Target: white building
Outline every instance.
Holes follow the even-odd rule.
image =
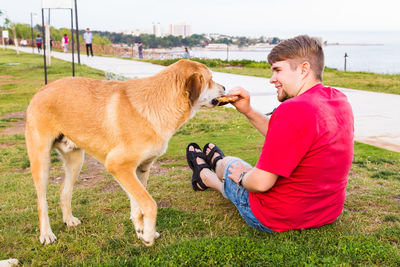
[[[136,36],[140,36],[141,32],[142,33],[140,29],[135,29],[134,31],[133,29],[133,34],[131,35]]]
[[[191,34],[191,25],[185,23],[181,23],[176,25],[170,24],[170,32],[169,30],[170,35],[177,36],[183,36],[184,38],[190,36]]]
[[[153,23],[153,34],[157,37],[161,37],[162,35],[162,29],[160,23]]]

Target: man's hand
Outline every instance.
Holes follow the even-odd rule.
[[[250,95],[248,91],[241,87],[234,87],[233,89],[229,91],[227,95],[232,95],[239,96],[239,99],[231,104],[241,113],[245,115],[249,113],[252,109],[250,105]]]
[[[239,162],[232,164],[232,168],[227,169],[232,173],[227,176],[232,179],[235,183],[239,183],[238,182],[239,177],[242,172],[247,172],[252,169],[251,167],[247,166],[246,166],[241,162],[239,160]]]

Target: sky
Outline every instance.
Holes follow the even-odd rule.
[[[400,40],[400,1],[396,0],[256,0],[206,0],[196,1],[170,0],[166,1],[160,0],[125,1],[119,0],[108,1],[104,0],[76,0],[78,7],[78,23],[80,30],[88,27],[93,30],[114,31],[121,31],[139,29],[151,29],[153,23],[160,23],[164,31],[168,33],[169,25],[185,22],[191,25],[192,33],[217,33],[235,36],[257,37],[262,36],[277,36],[281,38],[292,37],[299,34],[309,34],[315,36],[329,36],[331,42],[357,42],[357,32],[371,32],[385,35],[389,39]],[[40,15],[34,18],[34,24],[41,23],[41,8],[42,0],[0,0],[0,8],[8,18],[15,22],[30,24],[30,13],[34,12]],[[66,10],[51,10],[51,25],[55,27],[70,27],[70,13]],[[343,36],[337,32],[347,32]],[[371,40],[366,42],[374,42],[371,34]]]

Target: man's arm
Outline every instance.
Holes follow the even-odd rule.
[[[244,166],[240,161],[232,166],[233,167],[228,170],[232,173],[227,176],[238,184],[240,175],[244,172],[246,173],[242,178],[241,185],[249,191],[258,193],[261,192],[265,192],[272,188],[276,182],[279,176],[276,174],[272,173],[256,168],[257,167],[252,168]]]
[[[239,100],[231,104],[241,113],[244,114],[251,124],[264,136],[267,134],[269,118],[265,115],[253,109],[250,104],[250,96],[249,92],[241,87],[234,87],[227,95],[234,95],[239,96]]]

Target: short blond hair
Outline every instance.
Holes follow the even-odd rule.
[[[324,54],[321,43],[318,39],[309,37],[308,35],[301,35],[296,37],[285,40],[281,42],[272,49],[268,56],[268,61],[270,65],[278,61],[291,60],[290,64],[292,69],[294,69],[300,64],[299,60],[304,61],[309,61],[311,69],[314,73],[316,79],[322,81],[323,72],[324,68]]]

